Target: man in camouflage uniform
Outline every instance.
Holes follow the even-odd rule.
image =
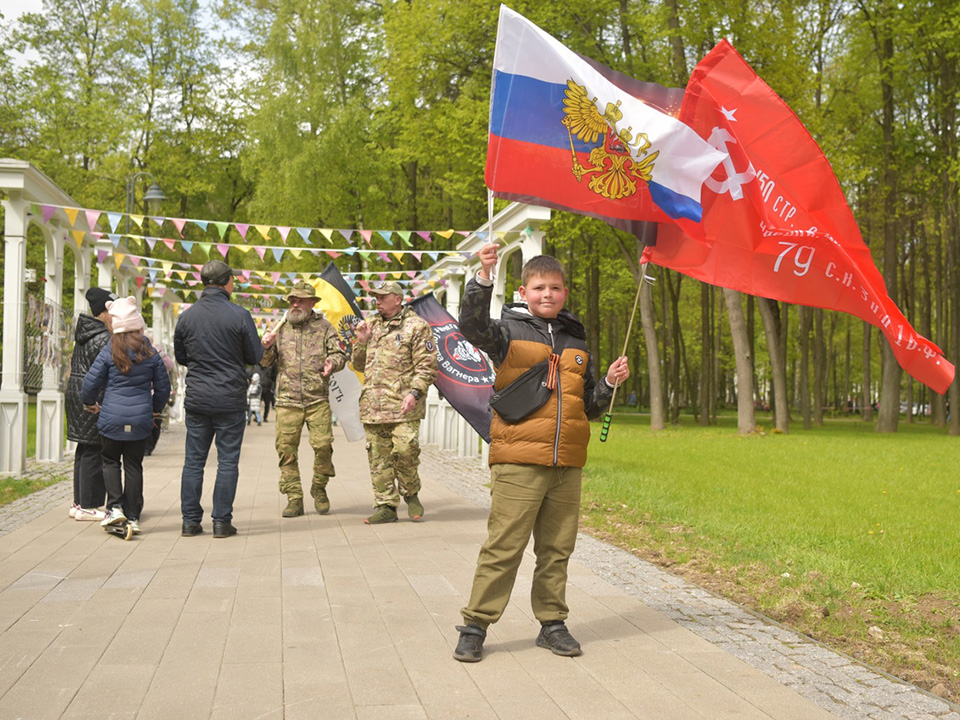
[[[331,412],[328,395],[329,376],[343,368],[347,359],[336,331],[321,313],[315,313],[313,309],[318,299],[314,287],[305,281],[298,281],[287,297],[290,307],[285,320],[277,331],[266,334],[262,342],[265,349],[261,365],[267,367],[276,363],[276,447],[279,457],[280,477],[279,490],[288,497],[288,504],[282,513],[283,517],[295,517],[304,514],[303,493],[298,462],[298,453],[303,425],[307,425],[310,444],[315,453],[311,493],[318,513],[325,514],[331,509],[326,489],[329,478],[335,475],[332,459],[332,442]]]
[[[431,327],[403,303],[402,290],[397,282],[376,282],[369,291],[376,297],[378,315],[356,326],[357,339],[352,358],[355,369],[364,373],[364,383],[360,399],[360,418],[364,425],[369,465],[376,503],[376,512],[364,521],[369,525],[396,521],[401,494],[407,503],[409,518],[419,521],[425,512],[417,494],[421,486],[418,470],[420,450],[418,437],[420,421],[425,415],[425,395],[438,374],[436,354]]]

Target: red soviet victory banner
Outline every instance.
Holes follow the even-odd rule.
[[[724,39],[696,66],[687,87],[680,117],[711,143],[730,155],[703,186],[703,223],[660,224],[656,246],[645,249],[644,259],[716,285],[772,299],[847,312],[877,326],[889,341],[900,365],[916,379],[943,394],[954,378],[954,369],[937,346],[917,333],[890,297],[827,159],[796,115]]]

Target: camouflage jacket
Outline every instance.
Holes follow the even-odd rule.
[[[321,313],[315,313],[299,327],[287,322],[281,326],[275,343],[264,352],[261,366],[266,367],[276,363],[275,404],[279,407],[307,407],[322,402],[328,402],[329,378],[322,375],[325,360],[329,357],[333,360],[333,373],[345,367],[347,356],[341,346],[337,332]]]
[[[367,319],[372,332],[366,344],[358,342],[354,347],[352,361],[356,370],[365,374],[360,401],[360,418],[363,423],[376,424],[420,420],[425,416],[425,397],[438,372],[436,353],[432,331],[429,325],[406,305],[398,315],[386,321],[376,314]],[[420,391],[420,398],[411,414],[402,415],[400,411],[403,399],[412,390]]]

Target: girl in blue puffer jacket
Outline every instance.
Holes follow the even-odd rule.
[[[112,322],[112,338],[97,357],[84,379],[82,391],[83,402],[99,412],[98,427],[102,440],[103,477],[107,492],[107,514],[101,525],[121,525],[129,519],[136,533],[141,532],[138,524],[143,504],[143,474],[142,465],[147,438],[151,432],[155,420],[168,401],[171,389],[168,375],[159,355],[143,332],[145,324],[133,296],[106,303]],[[101,406],[96,406],[96,399],[105,386],[105,392]],[[125,482],[121,481],[121,460]]]

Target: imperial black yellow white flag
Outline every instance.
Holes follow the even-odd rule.
[[[356,325],[364,318],[357,304],[353,291],[334,264],[330,263],[313,283],[319,297],[317,306],[337,331],[344,350],[351,356]],[[352,361],[348,361],[347,367],[331,376],[329,394],[331,408],[349,441],[353,442],[365,439],[365,434],[359,415],[359,399],[362,386],[362,375],[353,369]]]

